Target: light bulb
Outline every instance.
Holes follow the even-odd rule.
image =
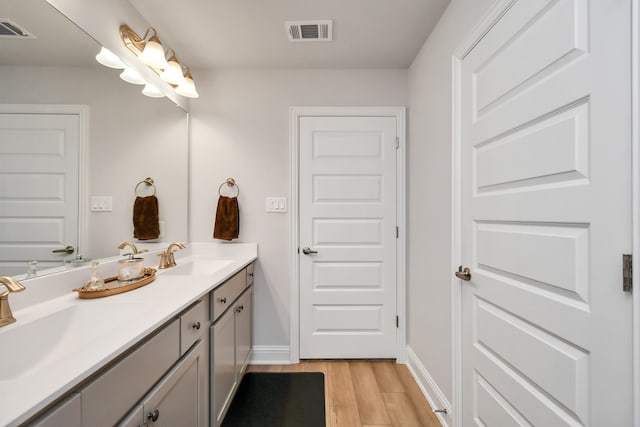
[[[167,66],[167,62],[165,58],[165,53],[163,48],[158,37],[155,34],[146,44],[144,49],[138,57],[140,61],[149,66],[158,69],[164,70]]]
[[[110,68],[119,69],[123,69],[127,66],[113,53],[107,49],[101,46],[100,52],[95,57],[98,62],[103,65]]]
[[[161,98],[165,96],[155,85],[148,83],[147,83],[143,89],[142,92],[145,96],[156,98]]]
[[[189,71],[184,76],[185,82],[177,87],[175,90],[175,92],[182,96],[190,98],[198,98],[199,94],[197,93],[193,79]]]
[[[139,84],[137,85],[147,84],[147,81],[135,70],[127,66],[121,74],[120,73],[120,78],[125,81],[132,84]]]

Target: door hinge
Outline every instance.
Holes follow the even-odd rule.
[[[399,236],[399,226],[396,226],[396,237],[398,240]]]
[[[632,292],[632,281],[633,277],[632,260],[632,254],[623,254],[623,292]]]
[[[396,136],[396,149],[399,149],[400,145],[400,141],[398,136]]]
[[[396,328],[399,328],[399,316],[396,316]]]

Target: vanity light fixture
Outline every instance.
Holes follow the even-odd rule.
[[[110,51],[104,47],[101,47],[100,51],[95,57],[98,62],[103,65],[110,68],[119,69],[123,69],[127,66],[114,54]]]
[[[190,72],[187,67],[187,71],[184,75],[184,83],[175,88],[175,92],[183,96],[190,98],[198,98],[199,96],[196,90],[194,81]]]
[[[147,82],[137,71],[130,67],[126,67],[122,73],[120,74],[120,78],[125,81],[132,84],[139,84],[137,85],[147,84]]]
[[[150,83],[147,83],[143,89],[142,92],[145,96],[156,98],[161,98],[165,96],[156,86]]]
[[[184,97],[195,98],[199,96],[196,90],[193,78],[187,67],[186,72],[183,72],[183,66],[177,58],[174,49],[169,49],[166,54],[154,28],[149,28],[143,38],[137,34],[126,24],[120,25],[120,35],[123,42],[128,49],[137,56],[140,61],[147,65],[166,82],[174,88],[176,93]],[[159,92],[159,88],[154,88]],[[152,92],[150,88],[148,92]]]

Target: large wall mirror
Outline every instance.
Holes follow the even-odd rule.
[[[33,37],[0,36],[0,275],[21,275],[27,273],[29,261],[38,259],[40,253],[77,244],[73,254],[59,253],[59,260],[38,262],[38,276],[51,267],[67,264],[78,256],[95,259],[117,255],[119,243],[129,240],[142,247],[149,243],[160,245],[173,241],[186,241],[188,237],[187,219],[188,155],[188,114],[168,99],[148,98],[141,94],[142,86],[132,85],[118,78],[121,70],[105,68],[93,59],[100,49],[99,44],[44,0],[1,0],[0,18],[23,29]],[[77,161],[71,161],[76,170],[62,175],[47,169],[61,153],[65,158],[70,150],[63,145],[42,149],[46,138],[57,138],[47,133],[49,119],[56,122],[69,111],[80,118],[80,124],[71,124],[79,139]],[[159,203],[161,236],[154,241],[134,240],[132,215],[137,186],[139,195],[145,196],[154,191]],[[41,210],[57,204],[60,210],[77,211],[76,219],[62,225],[51,216],[41,217]],[[65,241],[67,231],[74,228],[79,231],[78,243]],[[78,208],[73,207],[74,200],[60,199],[68,188],[78,197]],[[153,178],[155,188],[139,183],[148,177]],[[15,139],[24,126],[32,130]],[[15,178],[29,175],[27,180]]]

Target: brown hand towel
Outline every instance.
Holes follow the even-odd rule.
[[[239,237],[239,210],[237,197],[232,197],[220,196],[217,205],[213,237],[216,239],[231,240]]]
[[[158,238],[160,234],[158,207],[158,201],[156,196],[136,197],[134,204],[133,213],[134,237],[140,240],[149,240]]]

